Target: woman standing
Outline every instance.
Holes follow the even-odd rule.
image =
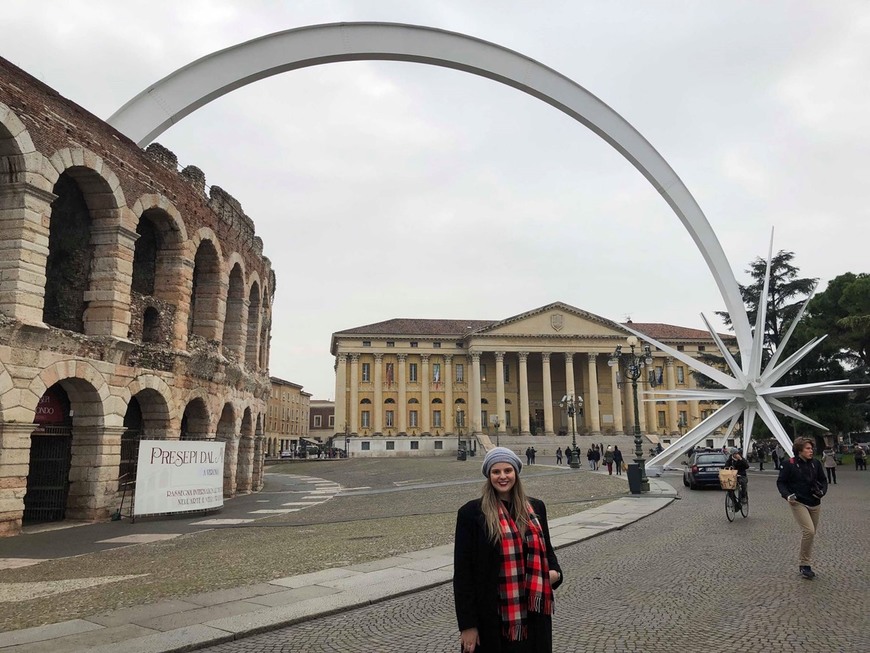
[[[519,458],[511,449],[496,447],[485,454],[482,470],[486,479],[481,498],[468,502],[458,511],[454,555],[454,596],[462,653],[484,653],[496,651],[507,653],[550,653],[552,649],[553,590],[562,582],[562,573],[550,541],[545,504],[539,500],[526,496],[519,477],[523,465]]]
[[[823,451],[823,463],[827,477],[828,484],[829,483],[837,484],[836,475],[836,457],[833,448],[829,447]]]
[[[608,474],[612,475],[613,471],[614,455],[613,449],[611,445],[608,445],[604,454],[604,461],[606,466],[608,470]]]
[[[814,447],[812,438],[797,437],[793,446],[794,457],[782,461],[777,482],[777,487],[782,497],[789,502],[793,515],[802,531],[800,549],[799,572],[804,578],[811,579],[816,575],[811,569],[813,541],[818,528],[821,498],[827,493],[828,485],[821,463],[814,459]]]

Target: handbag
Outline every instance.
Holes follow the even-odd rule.
[[[628,471],[628,467],[627,463],[623,462],[621,463],[622,471],[626,472]]]

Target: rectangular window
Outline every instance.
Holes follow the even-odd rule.
[[[663,366],[655,366],[655,385],[663,385],[664,381],[663,372]]]
[[[387,341],[386,344],[387,347],[395,347],[395,342],[393,341]]]
[[[457,363],[455,366],[456,374],[455,373],[457,383],[464,383],[464,364]]]
[[[486,365],[481,363],[479,367],[480,367],[480,380],[482,383],[487,381],[487,374]]]
[[[458,410],[456,413],[456,427],[465,427],[465,412],[462,410]]]
[[[482,410],[481,413],[481,424],[488,428],[489,425],[488,420],[488,414],[486,410]]]
[[[365,340],[362,342],[362,346],[365,347],[371,347],[371,341],[369,340]]]
[[[505,415],[506,423],[506,427],[510,427],[511,425],[511,413],[510,411],[506,411]]]
[[[370,382],[371,378],[370,377],[370,363],[362,363],[362,382]]]
[[[368,442],[362,442],[361,445],[361,450],[364,451],[369,451],[370,449],[370,443]]]
[[[393,441],[387,441],[386,444],[386,450],[395,450],[395,442]]]
[[[334,427],[334,423],[335,417],[334,415],[329,415],[328,418],[328,425],[330,428]]]
[[[418,427],[418,411],[412,409],[409,413],[409,427]]]
[[[464,348],[464,343],[461,341],[457,341],[455,344],[456,348]]]
[[[665,428],[666,426],[666,415],[665,411],[658,411],[658,427],[661,428]]]
[[[387,410],[385,416],[386,427],[390,428],[394,426],[394,411],[390,410]]]
[[[440,410],[433,410],[433,426],[439,429],[442,425],[442,414]]]
[[[684,428],[687,426],[688,422],[687,416],[687,412],[685,411],[679,411],[679,425]]]
[[[314,427],[316,428],[320,428],[322,423],[322,417],[319,415],[315,415],[314,418]]]
[[[685,382],[685,371],[683,366],[678,366],[676,370],[677,374],[677,383],[680,384],[684,384]]]
[[[409,363],[409,383],[416,383],[418,379],[417,376],[417,363]]]
[[[441,367],[440,363],[434,363],[432,367],[432,381],[435,383],[440,383],[441,377],[440,371]]]
[[[366,410],[361,412],[361,424],[362,428],[370,428],[370,412]]]
[[[704,352],[705,350],[705,346],[701,345],[696,349],[700,352]]]
[[[679,345],[676,347],[677,351],[684,351],[684,347],[683,345]]]
[[[410,449],[413,450],[418,450],[419,448],[419,442],[417,441],[411,441],[410,444]]]
[[[394,374],[394,363],[385,363],[385,371],[386,381],[387,385],[392,385],[395,379]]]
[[[437,450],[443,450],[443,442],[439,440],[434,442],[434,449]]]
[[[410,347],[413,348],[417,348],[418,346],[418,342],[414,341],[410,342]]]
[[[441,348],[441,342],[434,342],[433,344],[433,348],[437,348],[435,349]]]

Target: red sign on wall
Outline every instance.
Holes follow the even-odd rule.
[[[68,403],[60,393],[50,388],[40,399],[36,408],[34,419],[34,423],[44,425],[65,423],[67,419],[68,407]]]

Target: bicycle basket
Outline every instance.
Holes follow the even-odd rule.
[[[719,471],[719,477],[720,485],[723,490],[735,490],[737,487],[737,477],[738,473],[737,470],[731,469],[723,469]]]

